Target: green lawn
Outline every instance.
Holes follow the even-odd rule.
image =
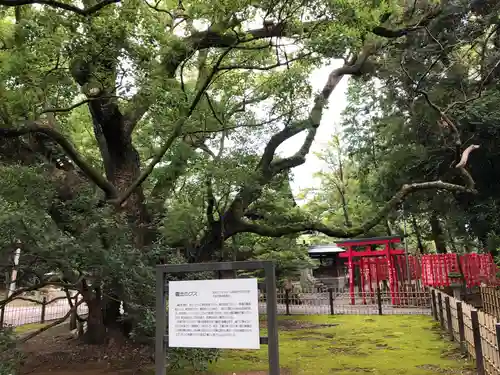
[[[325,374],[348,375],[370,374],[391,375],[404,374],[408,375],[471,374],[471,363],[465,360],[457,353],[456,346],[440,337],[438,329],[430,317],[418,316],[295,316],[280,318],[280,360],[283,373],[294,375],[321,375]],[[221,359],[210,368],[209,375],[230,374],[251,374],[258,371],[267,370],[267,346],[263,346],[259,351],[224,351]]]

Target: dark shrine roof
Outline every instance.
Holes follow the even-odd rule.
[[[394,243],[398,243],[402,241],[402,237],[398,236],[384,236],[386,237],[381,237],[359,238],[340,241],[337,241],[334,243],[326,245],[314,245],[309,247],[308,253],[311,255],[320,255],[335,254],[344,252],[348,246],[360,246],[379,245],[387,243],[385,242]]]
[[[335,244],[331,244],[329,245],[315,245],[310,247],[308,251],[309,255],[329,254],[333,254],[343,252],[347,250],[340,247]]]

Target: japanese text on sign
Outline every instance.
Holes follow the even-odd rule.
[[[258,294],[257,279],[224,279],[218,280],[169,281],[169,299],[168,303],[169,319],[169,347],[238,349],[260,349],[258,305]]]

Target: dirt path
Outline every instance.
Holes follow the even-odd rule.
[[[149,369],[151,365],[152,353],[150,348],[135,346],[116,340],[111,339],[107,346],[98,346],[86,345],[72,336],[67,325],[63,325],[43,333],[24,344],[22,349],[27,356],[20,374],[44,375],[53,374],[62,375],[70,374],[89,375],[93,374],[124,375],[141,374],[141,369]]]

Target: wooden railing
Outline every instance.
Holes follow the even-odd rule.
[[[489,314],[494,316],[500,320],[500,290],[496,287],[484,286],[479,290],[481,291],[482,307],[483,311]]]
[[[464,302],[458,300],[440,291],[434,289],[431,291],[432,299],[432,307],[434,319],[439,322],[441,327],[447,334],[452,341],[456,341],[462,349],[471,358],[475,360],[478,375],[500,375],[500,357],[499,353],[500,343],[500,324],[497,317],[486,312],[477,310],[472,306]]]

